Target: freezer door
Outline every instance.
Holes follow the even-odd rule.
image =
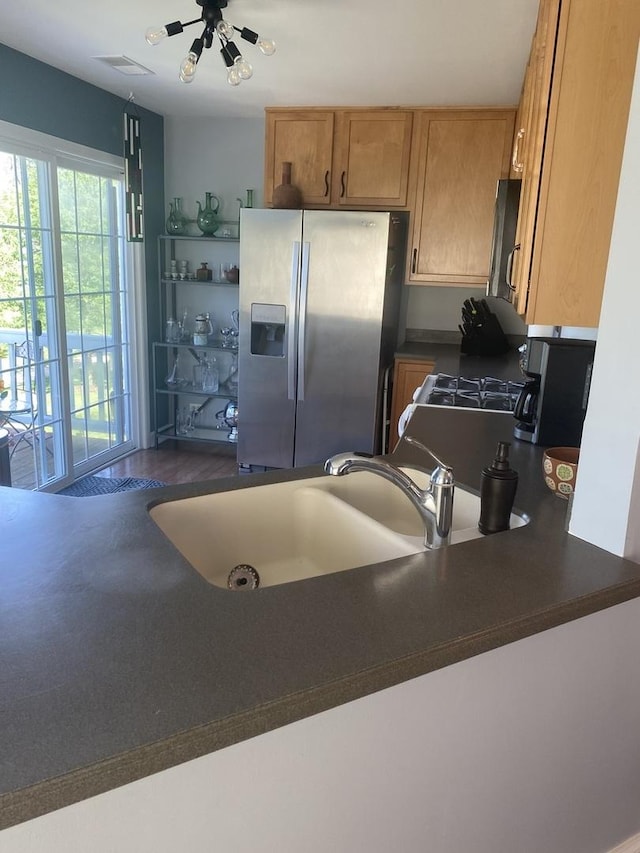
[[[238,408],[238,460],[239,464],[281,468],[292,467],[294,463],[295,399],[296,365],[295,353],[296,337],[296,307],[300,275],[301,231],[302,215],[301,211],[242,209],[240,262],[239,375]]]
[[[296,415],[295,466],[322,462],[333,453],[352,450],[372,452],[376,449],[376,419],[380,388],[380,356],[390,214],[382,212],[324,211],[305,211],[303,220],[300,312],[298,332],[298,399]],[[308,251],[308,271],[303,268]]]

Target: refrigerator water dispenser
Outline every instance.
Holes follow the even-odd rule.
[[[251,339],[250,350],[252,355],[276,357],[284,357],[285,353],[284,348],[286,313],[287,308],[283,305],[258,303],[251,303]]]

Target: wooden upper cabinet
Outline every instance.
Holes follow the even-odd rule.
[[[535,146],[526,149],[518,237],[522,245],[514,265],[514,277],[519,287],[516,307],[529,323],[549,325],[598,326],[623,153],[640,29],[640,1],[628,0],[561,0],[559,12],[557,0],[542,0],[538,30],[545,32],[544,62],[537,61],[542,90],[538,98],[540,113],[533,112],[533,133],[538,137]],[[546,65],[551,66],[545,95]],[[535,40],[532,53],[538,49]]]
[[[291,183],[298,187],[302,192],[305,205],[328,208],[331,204],[331,186],[333,155],[334,111],[266,109],[265,174],[264,201],[266,206],[271,206],[273,189],[282,183],[282,163],[292,162]]]
[[[390,108],[374,110],[364,109],[343,110],[287,109],[267,108],[266,114],[265,175],[265,206],[271,206],[273,189],[282,182],[282,162],[292,162],[292,183],[302,190],[304,205],[313,208],[331,207],[406,208],[413,121],[413,111]]]
[[[518,248],[515,254],[511,279],[515,289],[514,304],[519,313],[524,315],[526,310],[541,173],[558,28],[560,0],[541,0],[537,24],[532,43],[531,52],[525,75],[522,98],[517,118],[512,163],[512,168],[522,180],[522,185],[515,243]]]
[[[514,110],[425,111],[420,113],[413,144],[416,154],[412,163],[413,213],[412,243],[409,247],[409,282],[468,286],[485,286],[489,273],[497,181],[509,175],[515,114]]]
[[[372,111],[337,111],[334,156],[333,194],[336,205],[349,207],[360,205],[404,208],[407,203],[407,192],[413,121],[413,111],[389,110]]]

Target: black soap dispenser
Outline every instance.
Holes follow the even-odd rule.
[[[496,455],[491,465],[482,470],[480,491],[481,503],[481,509],[478,527],[481,533],[490,534],[509,529],[510,523],[510,518],[518,483],[518,473],[510,467],[509,458],[509,452],[510,442],[499,441],[497,447]]]

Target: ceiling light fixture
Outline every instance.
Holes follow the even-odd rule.
[[[233,40],[235,33],[239,33],[241,38],[257,46],[264,55],[269,56],[275,52],[275,44],[271,39],[263,38],[253,31],[245,27],[239,28],[224,20],[221,10],[227,6],[227,0],[196,0],[197,4],[203,8],[200,18],[184,23],[177,21],[158,27],[149,28],[146,33],[146,41],[151,45],[156,45],[163,39],[183,32],[184,28],[203,21],[205,25],[201,36],[193,41],[189,52],[180,65],[179,78],[184,83],[190,83],[195,75],[198,63],[204,49],[211,48],[216,35],[221,47],[220,52],[227,69],[227,80],[230,85],[237,86],[243,80],[249,79],[253,73],[252,65],[243,57]]]

